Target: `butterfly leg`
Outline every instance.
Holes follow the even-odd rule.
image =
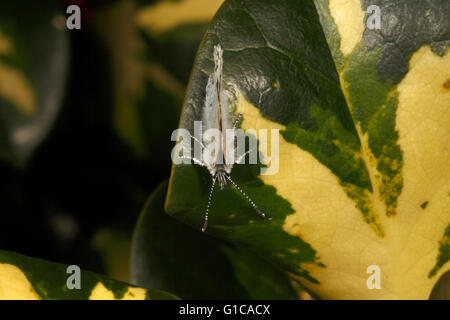
[[[197,138],[194,136],[190,135],[191,138],[198,143],[204,148],[206,148],[204,144]]]
[[[183,156],[178,156],[178,159],[187,159],[192,161],[196,164],[202,166],[206,166],[206,164],[201,160],[194,157],[188,156],[183,154]],[[185,146],[182,146],[183,153],[184,152],[189,153]]]
[[[182,159],[188,159],[192,161],[196,164],[201,166],[205,166],[205,164],[200,160],[196,158],[188,156],[181,156],[177,158]]]
[[[240,164],[242,160],[243,159],[244,159],[246,155],[253,151],[254,150],[249,150],[237,158],[237,159],[235,163]]]

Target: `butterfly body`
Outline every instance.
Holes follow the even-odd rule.
[[[214,48],[214,72],[209,76],[206,88],[205,102],[203,111],[202,124],[205,133],[201,141],[192,136],[192,138],[203,147],[202,159],[190,158],[197,164],[207,168],[212,177],[212,183],[209,194],[202,231],[206,230],[208,224],[209,210],[211,204],[214,187],[217,181],[221,191],[225,188],[228,182],[245,197],[260,216],[264,218],[266,216],[247,195],[231,178],[231,172],[234,164],[240,162],[251,150],[236,156],[236,149],[234,145],[234,139],[226,138],[231,136],[234,137],[234,131],[239,120],[232,123],[232,112],[227,97],[222,88],[223,51],[219,43]],[[230,130],[232,135],[226,135]],[[214,133],[208,136],[207,132]]]

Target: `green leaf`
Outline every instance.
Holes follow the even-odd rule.
[[[75,274],[74,271],[67,272],[69,266],[61,264],[50,262],[41,259],[28,257],[21,254],[0,250],[0,299],[24,299],[28,300],[43,299],[93,299],[100,300],[123,299],[135,299],[139,300],[148,299],[158,299],[171,300],[177,298],[171,294],[161,291],[136,287],[123,282],[114,280],[98,274],[87,271],[81,270],[80,275],[81,289],[69,289],[67,285],[68,278]]]
[[[64,94],[65,82],[68,66],[68,41],[65,26],[59,23],[61,11],[56,1],[35,2],[23,1],[13,1],[0,4],[0,155],[0,159],[4,160],[19,166],[24,165],[37,147],[47,135],[53,124],[60,108]]]
[[[228,0],[221,7],[208,28],[198,52],[186,94],[180,125],[193,133],[194,121],[202,120],[206,83],[213,70],[213,47],[220,43],[224,50],[223,88],[233,95],[234,112],[243,114],[242,130],[279,129],[279,169],[274,175],[260,175],[261,165],[236,165],[230,175],[272,220],[261,219],[245,198],[229,185],[223,191],[213,191],[208,233],[250,249],[284,271],[322,298],[345,299],[404,298],[427,299],[439,276],[449,269],[446,230],[450,224],[450,175],[448,146],[450,142],[448,129],[450,97],[446,84],[449,78],[450,52],[446,49],[450,40],[444,31],[449,12],[422,2],[402,6],[392,2],[375,2],[403,28],[389,30],[388,19],[382,20],[382,31],[365,29],[367,2],[268,0],[260,1]],[[170,215],[198,229],[202,226],[211,180],[208,170],[196,165],[174,165],[165,208]],[[411,12],[419,9],[424,12],[433,11],[436,24],[443,24],[442,29],[430,28],[428,23],[415,23],[413,28],[420,36],[401,37],[401,31],[411,25]],[[382,290],[368,290],[368,266],[380,266]],[[270,156],[259,140],[259,155],[263,158]],[[392,38],[405,52],[390,44]]]
[[[450,300],[450,271],[448,271],[442,275],[439,280],[434,287],[430,295],[430,300]]]
[[[163,207],[167,189],[167,182],[160,185],[148,200],[142,212],[136,227],[133,241],[131,263],[131,282],[142,286],[146,286],[172,292],[184,299],[296,299],[297,295],[285,274],[268,264],[255,254],[243,248],[237,248],[194,230],[166,215]]]

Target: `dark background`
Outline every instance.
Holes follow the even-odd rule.
[[[0,159],[0,248],[67,264],[76,264],[84,269],[107,274],[121,280],[127,280],[129,249],[134,226],[145,201],[156,186],[170,175],[171,132],[177,128],[182,100],[182,96],[174,94],[153,80],[144,80],[145,94],[133,100],[133,106],[137,111],[144,138],[139,151],[121,137],[114,124],[115,82],[110,48],[106,46],[96,26],[96,20],[99,13],[117,4],[121,1],[55,1],[62,15],[66,18],[65,9],[70,3],[80,5],[82,12],[82,30],[66,30],[69,42],[69,62],[64,97],[58,116],[46,138],[23,163]],[[184,26],[153,37],[137,27],[134,32],[145,48],[145,56],[136,58],[159,65],[184,88],[187,84],[191,67],[207,21]],[[15,8],[19,20],[21,15],[40,14],[41,7],[30,8],[23,4],[22,10]],[[156,1],[131,1],[137,10]]]

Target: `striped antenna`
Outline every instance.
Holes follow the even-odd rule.
[[[205,232],[206,229],[208,224],[208,218],[209,210],[212,198],[212,195],[216,181],[216,177],[214,177],[213,180],[212,185],[210,189],[207,206],[205,214],[204,223],[203,227],[202,228],[202,232]]]
[[[237,189],[250,203],[257,213],[263,218],[267,217],[266,216],[257,206],[247,194],[233,181],[229,175],[226,175],[227,179],[232,183],[233,187]],[[268,218],[268,220],[272,220],[272,218]]]

